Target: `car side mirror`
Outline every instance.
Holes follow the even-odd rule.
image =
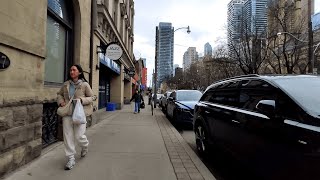
[[[256,109],[262,113],[268,116],[269,117],[273,117],[275,114],[275,101],[273,100],[262,100],[256,105]]]

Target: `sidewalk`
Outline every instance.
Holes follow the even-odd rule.
[[[133,114],[133,105],[127,105],[120,111],[113,112],[105,119],[98,124],[88,129],[87,134],[90,142],[88,155],[81,159],[79,154],[76,158],[77,165],[70,171],[64,171],[65,160],[63,143],[59,143],[54,147],[46,152],[43,152],[41,157],[5,178],[7,180],[55,180],[59,179],[64,180],[165,180],[188,179],[215,179],[212,175],[199,159],[195,155],[178,133],[164,117],[159,108],[155,109],[155,116],[151,115],[150,105],[145,107],[140,114]]]

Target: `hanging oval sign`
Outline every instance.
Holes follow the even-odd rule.
[[[10,65],[10,59],[4,54],[0,52],[0,70],[2,70],[7,69]]]
[[[117,60],[121,58],[123,53],[123,50],[122,49],[118,44],[114,43],[110,43],[107,47],[106,51],[106,55],[109,59],[113,60]]]
[[[135,73],[134,71],[129,71],[128,74],[130,77],[134,77]]]

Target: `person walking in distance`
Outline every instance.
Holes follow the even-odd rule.
[[[140,113],[140,106],[141,102],[144,102],[143,98],[141,94],[137,89],[134,95],[133,95],[130,101],[130,102],[134,100],[135,104],[134,114],[139,113]]]
[[[75,158],[76,150],[75,148],[77,142],[81,148],[81,157],[85,157],[88,152],[88,148],[89,142],[85,134],[86,130],[86,124],[73,124],[72,116],[75,105],[78,99],[81,101],[86,117],[90,116],[93,112],[93,108],[92,103],[96,98],[93,94],[93,92],[90,86],[87,82],[84,76],[82,67],[79,65],[74,65],[70,68],[70,72],[68,76],[68,80],[64,83],[60,90],[57,94],[57,102],[60,107],[63,107],[67,105],[69,101],[73,101],[69,103],[71,107],[67,116],[62,117],[63,125],[63,133],[66,157],[68,158],[67,164],[65,166],[65,170],[70,170],[74,167],[75,163]]]
[[[149,98],[148,101],[148,105],[152,104],[151,103],[152,97],[152,91],[149,91],[148,98]]]

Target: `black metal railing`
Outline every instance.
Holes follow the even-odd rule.
[[[57,103],[46,103],[44,104],[43,105],[43,109],[42,128],[42,143],[43,147],[46,147],[51,144],[57,141],[58,141],[58,127],[59,117],[56,112],[57,112],[57,107],[58,109]]]

